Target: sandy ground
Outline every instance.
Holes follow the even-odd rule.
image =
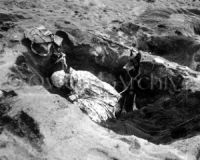
[[[63,98],[58,95],[50,93],[41,86],[29,86],[24,83],[13,83],[9,78],[10,69],[14,64],[18,56],[20,56],[25,49],[19,42],[22,35],[23,31],[33,26],[44,25],[49,29],[53,31],[60,29],[64,30],[70,27],[75,28],[77,25],[82,31],[91,30],[98,30],[103,32],[104,30],[118,25],[123,22],[131,22],[135,20],[137,16],[144,12],[148,8],[186,8],[199,8],[200,2],[196,0],[155,0],[155,2],[151,2],[139,0],[65,0],[35,0],[31,1],[23,0],[1,0],[0,3],[0,63],[0,79],[1,89],[8,90],[13,90],[18,94],[12,98],[11,108],[9,112],[9,118],[0,121],[2,128],[0,136],[0,159],[5,160],[102,160],[129,160],[133,159],[144,160],[176,160],[180,159],[187,160],[198,160],[200,156],[200,145],[199,136],[177,141],[173,143],[165,145],[156,145],[132,135],[132,136],[119,135],[108,129],[106,129],[93,122],[75,106]],[[3,126],[4,122],[7,125]],[[30,128],[29,124],[32,124]]]

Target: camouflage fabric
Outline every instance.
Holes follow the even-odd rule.
[[[119,109],[118,106],[119,108],[118,102],[121,96],[120,95],[112,86],[107,83],[100,80],[95,76],[89,72],[87,71],[77,71],[71,68],[69,74],[67,74],[63,71],[59,71],[54,73],[51,78],[54,85],[60,88],[63,84],[64,85],[72,90],[72,95],[68,98],[72,101],[79,106],[82,110],[88,114],[90,118],[96,122],[102,122],[115,117],[115,111]]]

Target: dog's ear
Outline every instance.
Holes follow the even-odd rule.
[[[133,51],[134,50],[130,49],[130,57],[134,56],[133,55]]]
[[[135,58],[137,61],[138,62],[142,61],[141,60],[141,56],[142,57],[140,52],[139,51]]]

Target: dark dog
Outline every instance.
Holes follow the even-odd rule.
[[[126,65],[125,64],[124,68],[129,76],[130,80],[128,85],[125,90],[121,92],[121,94],[122,98],[120,99],[119,103],[121,107],[121,109],[117,115],[115,116],[118,117],[124,112],[130,112],[136,109],[137,109],[135,103],[136,95],[137,83],[137,78],[139,74],[140,64],[141,57],[141,53],[140,52],[134,57],[131,52],[130,58]]]

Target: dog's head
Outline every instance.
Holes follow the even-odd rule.
[[[140,64],[141,57],[141,53],[140,52],[135,56],[134,57],[131,53],[129,60],[125,65],[125,66],[122,68],[126,70],[128,74],[132,77],[134,77],[137,72],[138,72]]]

